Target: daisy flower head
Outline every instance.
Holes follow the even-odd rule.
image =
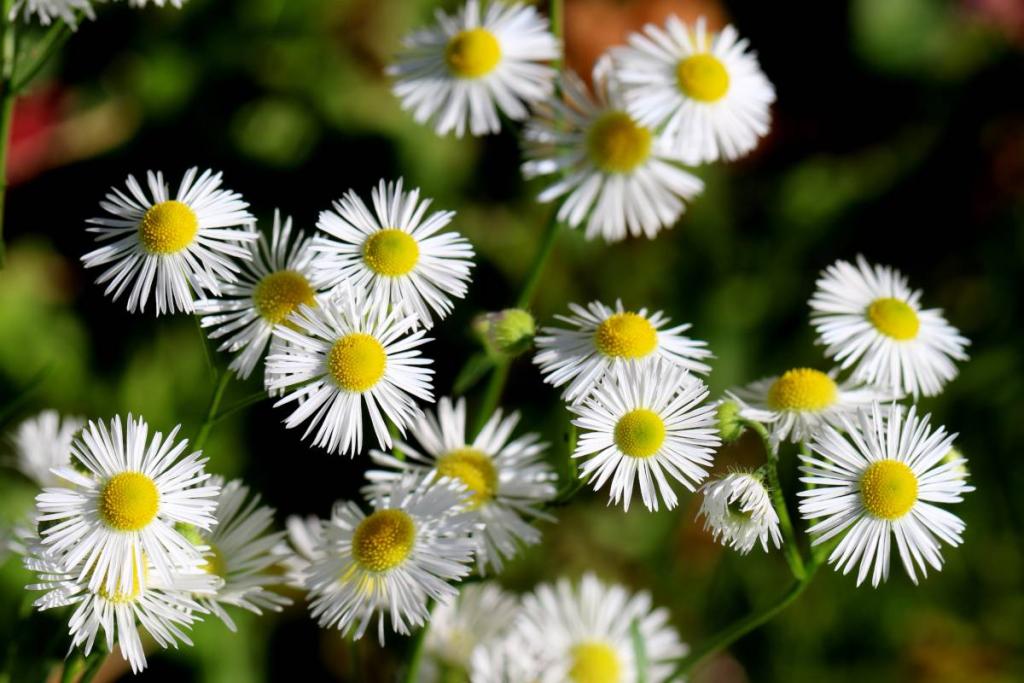
[[[390,420],[403,435],[406,427],[420,412],[413,398],[432,402],[432,370],[418,348],[428,341],[423,329],[411,332],[415,318],[395,308],[389,309],[379,298],[367,295],[363,290],[342,284],[316,309],[302,303],[285,325],[277,325],[273,334],[280,342],[267,357],[267,386],[270,391],[289,392],[274,405],[297,404],[284,423],[288,429],[309,421],[302,438],[314,433],[313,444],[333,452],[353,455],[363,449],[363,412],[368,414],[378,443],[389,448],[392,442],[385,419]]]
[[[537,352],[533,360],[544,376],[544,381],[556,387],[567,385],[562,396],[569,403],[578,403],[588,396],[598,382],[614,367],[629,362],[647,363],[662,359],[694,373],[707,374],[711,369],[703,360],[713,357],[705,342],[691,339],[682,334],[692,326],[688,324],[667,327],[671,320],[660,311],[649,314],[646,308],[628,312],[618,299],[614,308],[595,301],[584,307],[570,303],[570,316],[555,316],[571,328],[544,327],[536,339]]]
[[[541,508],[556,495],[556,474],[544,460],[546,446],[534,432],[513,438],[512,434],[520,418],[518,412],[506,415],[497,409],[472,441],[467,436],[465,399],[453,403],[450,398],[441,398],[436,413],[425,413],[416,420],[411,431],[420,444],[419,448],[403,442],[397,444],[404,455],[404,461],[380,452],[370,453],[374,463],[387,469],[368,471],[371,491],[391,487],[394,481],[410,473],[433,480],[446,477],[459,482],[469,493],[468,513],[482,525],[473,532],[479,569],[482,574],[488,566],[500,572],[504,560],[514,556],[520,544],[540,543],[541,533],[528,521],[537,518],[553,521]]]
[[[772,505],[769,493],[759,475],[747,472],[733,472],[704,484],[700,489],[703,496],[698,516],[705,516],[704,528],[711,531],[715,540],[731,547],[742,554],[748,554],[759,540],[765,553],[769,550],[769,540],[777,548],[781,548],[782,540],[779,524],[779,518]]]
[[[911,290],[905,277],[892,267],[869,264],[862,256],[858,256],[856,265],[840,260],[825,270],[810,301],[813,325],[818,335],[818,343],[826,345],[825,354],[840,363],[843,369],[853,368],[852,376],[862,382],[894,387],[915,397],[936,395],[958,373],[954,361],[966,361],[965,347],[971,343],[946,321],[938,309],[921,309],[921,290]]]
[[[25,420],[14,431],[12,442],[15,459],[14,466],[26,476],[41,487],[60,485],[62,481],[52,470],[70,465],[72,439],[85,423],[81,417],[61,416],[56,410],[46,410],[33,417]]]
[[[527,118],[530,106],[551,95],[556,71],[546,63],[559,58],[560,48],[546,21],[533,7],[520,2],[507,3],[500,0],[482,3],[477,0],[469,0],[456,14],[450,16],[439,9],[436,13],[436,25],[415,31],[404,40],[405,48],[388,72],[396,80],[392,91],[419,124],[432,122],[437,133],[442,136],[452,132],[461,138],[467,129],[474,136],[496,133],[501,129],[499,111],[513,121]]]
[[[129,414],[124,424],[119,415],[108,423],[90,421],[71,444],[71,455],[76,467],[66,466],[57,470],[65,485],[47,488],[37,496],[37,521],[45,526],[41,532],[43,545],[69,570],[77,571],[78,581],[87,581],[88,590],[113,594],[131,592],[140,568],[151,564],[162,580],[169,583],[175,569],[200,567],[203,563],[201,551],[175,529],[175,524],[185,524],[208,530],[215,522],[213,514],[219,489],[205,481],[211,476],[204,471],[205,460],[198,451],[184,456],[189,441],[177,439],[178,425],[165,438],[158,432],[150,437],[148,423]]]
[[[770,108],[776,97],[774,88],[762,71],[755,54],[731,25],[716,33],[708,31],[705,18],[701,16],[692,29],[673,14],[662,28],[649,23],[641,33],[630,34],[627,46],[616,48],[612,52],[627,109],[641,125],[659,129],[667,144],[688,164],[737,159],[749,153],[770,130]]]
[[[958,546],[965,526],[961,519],[935,504],[958,503],[973,487],[966,484],[962,459],[946,460],[956,434],[948,434],[944,427],[931,428],[929,415],[918,416],[915,406],[905,413],[899,406],[875,405],[870,412],[863,413],[855,419],[842,417],[842,431],[827,425],[811,444],[812,456],[801,456],[804,483],[815,487],[801,492],[801,516],[817,522],[808,529],[815,546],[844,533],[828,561],[847,574],[859,563],[858,586],[871,574],[873,587],[887,578],[893,537],[903,566],[913,582],[917,584],[917,569],[926,577],[929,566],[941,571],[940,543]]]
[[[573,422],[581,431],[573,458],[586,458],[579,476],[599,490],[610,480],[610,503],[618,505],[620,501],[627,512],[633,493],[634,483],[638,481],[643,503],[648,510],[658,511],[660,496],[669,510],[677,505],[677,497],[668,480],[678,481],[691,491],[706,477],[716,449],[721,443],[716,425],[715,406],[707,401],[708,390],[704,383],[689,376],[683,368],[659,361],[645,365],[620,365],[607,375],[590,398],[569,408],[578,416]]]
[[[194,295],[220,294],[221,282],[233,282],[239,269],[238,260],[247,260],[251,255],[245,243],[259,239],[252,229],[254,219],[240,195],[221,188],[221,174],[192,168],[186,172],[173,198],[161,172],[147,172],[148,194],[133,175],[126,178],[127,192],[114,187],[100,204],[108,215],[87,221],[102,246],[84,255],[82,260],[86,268],[105,266],[96,283],[107,284],[105,292],[116,301],[129,289],[127,308],[129,312],[144,311],[151,295],[155,300],[156,314],[194,311]]]
[[[76,29],[80,18],[79,13],[91,20],[96,19],[90,0],[16,0],[10,11],[10,15],[13,20],[19,13],[27,23],[35,15],[41,25],[48,26],[56,19],[65,22],[72,30]]]
[[[382,180],[372,192],[373,211],[351,190],[328,211],[321,212],[317,227],[335,239],[317,239],[313,249],[320,253],[316,265],[322,277],[331,285],[346,281],[353,287],[367,290],[387,303],[414,316],[417,324],[430,328],[435,317],[441,320],[451,312],[454,298],[465,298],[474,253],[469,241],[456,232],[441,232],[456,214],[451,211],[436,211],[427,215],[431,199],[420,200],[420,189],[403,192],[403,180],[388,183]]]
[[[310,594],[310,610],[322,628],[332,628],[361,639],[373,617],[378,617],[378,638],[383,645],[385,615],[389,615],[392,629],[399,634],[408,634],[411,627],[421,627],[429,617],[428,599],[446,603],[459,593],[451,584],[469,574],[474,546],[469,534],[476,522],[462,510],[467,499],[464,489],[451,481],[432,483],[412,477],[396,480],[388,490],[376,493],[370,501],[371,513],[367,515],[354,502],[341,502],[335,505],[331,518],[323,527],[320,552],[308,571],[306,586]]]
[[[585,234],[588,241],[601,236],[607,242],[620,241],[628,236],[654,238],[660,230],[672,227],[684,212],[686,203],[702,192],[704,182],[680,167],[680,158],[668,148],[651,127],[642,125],[628,113],[615,83],[611,82],[610,62],[600,59],[593,73],[594,91],[593,96],[579,77],[569,71],[561,76],[563,99],[551,98],[537,108],[524,133],[526,160],[521,169],[526,178],[556,175],[556,179],[539,195],[538,200],[545,203],[563,198],[556,218],[574,228],[586,223]]]

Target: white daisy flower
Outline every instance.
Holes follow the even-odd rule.
[[[645,592],[632,594],[623,586],[602,584],[593,574],[586,574],[577,586],[564,579],[554,585],[544,584],[523,598],[522,612],[510,635],[510,648],[531,671],[529,680],[541,683],[562,683],[566,681],[616,681],[620,683],[634,683],[639,678],[631,625],[637,624],[647,664],[643,679],[651,683],[662,683],[668,680],[678,659],[689,651],[670,624],[668,610],[652,607],[651,596]]]
[[[843,369],[853,367],[853,378],[866,383],[895,387],[908,394],[930,396],[938,394],[944,385],[958,374],[953,361],[967,360],[965,348],[970,342],[945,320],[938,309],[921,310],[921,290],[911,290],[905,277],[891,267],[871,265],[859,255],[856,266],[846,261],[838,261],[827,269],[817,283],[817,289],[810,301],[813,325],[818,334],[818,343],[826,345],[825,354],[840,363]]]
[[[299,404],[284,422],[288,429],[309,421],[303,439],[315,431],[313,443],[331,452],[354,454],[363,451],[363,405],[370,418],[377,441],[383,447],[391,448],[392,442],[385,417],[404,435],[407,424],[420,413],[413,398],[432,402],[432,370],[418,348],[428,341],[423,329],[409,333],[415,319],[396,309],[388,310],[381,300],[366,296],[362,290],[343,285],[316,309],[302,304],[288,320],[288,325],[278,325],[273,333],[282,343],[267,358],[268,390],[291,390],[275,406],[293,403]]]
[[[784,441],[796,443],[806,442],[816,435],[824,424],[839,425],[840,416],[851,416],[870,407],[873,402],[894,400],[902,397],[901,393],[864,384],[851,379],[841,382],[836,381],[836,370],[829,373],[809,368],[793,368],[779,376],[762,379],[727,394],[740,405],[740,417],[765,424],[768,428],[773,447]]]
[[[716,426],[715,405],[705,402],[709,389],[700,381],[689,377],[683,368],[659,361],[645,365],[618,365],[601,383],[592,396],[583,403],[569,408],[579,417],[572,421],[581,431],[573,458],[586,458],[579,476],[600,490],[610,478],[610,503],[621,504],[628,511],[635,483],[638,479],[643,503],[651,511],[659,509],[659,495],[669,510],[677,505],[677,497],[669,482],[669,478],[679,481],[691,492],[707,476],[714,452],[721,442]]]
[[[305,589],[309,567],[323,556],[323,535],[324,521],[313,515],[303,517],[291,514],[286,520],[285,526],[287,542],[282,542],[275,549],[279,564],[285,569],[286,585],[298,589]]]
[[[475,650],[480,647],[488,647],[498,642],[507,632],[518,615],[519,605],[517,598],[491,583],[466,585],[459,593],[458,597],[450,603],[436,607],[431,615],[429,628],[424,645],[425,660],[421,672],[421,681],[438,683],[455,679],[455,675],[468,676],[472,668],[471,660]]]
[[[439,233],[456,214],[451,211],[426,213],[432,200],[419,201],[420,189],[403,192],[403,179],[395,183],[381,182],[372,192],[373,212],[353,190],[334,203],[333,210],[321,212],[317,227],[337,239],[317,239],[313,249],[322,254],[315,263],[319,273],[331,285],[346,281],[353,287],[367,290],[390,305],[416,317],[417,322],[430,329],[434,318],[443,319],[452,311],[454,298],[465,298],[474,252],[469,242],[457,232]]]
[[[496,573],[501,571],[503,560],[514,556],[520,544],[532,545],[540,542],[541,534],[528,520],[538,518],[553,521],[552,517],[542,512],[542,506],[556,496],[556,474],[545,461],[543,455],[547,444],[541,442],[538,434],[529,433],[512,440],[512,433],[520,418],[517,412],[504,417],[500,410],[495,412],[472,441],[468,440],[466,426],[466,403],[463,398],[454,403],[448,398],[441,398],[436,415],[429,412],[418,418],[411,431],[420,444],[420,449],[400,441],[397,446],[404,455],[404,461],[378,451],[370,452],[374,463],[388,469],[367,471],[371,491],[390,488],[395,480],[410,473],[429,478],[448,477],[461,483],[470,492],[469,513],[483,526],[473,533],[479,570],[482,575],[489,565]]]
[[[713,357],[705,342],[688,338],[682,334],[692,326],[684,323],[664,330],[671,320],[658,311],[650,315],[645,307],[635,312],[624,310],[621,300],[617,300],[614,309],[596,301],[584,308],[576,304],[569,304],[572,315],[555,317],[573,328],[543,327],[536,339],[537,352],[533,360],[545,376],[544,381],[556,387],[568,384],[562,395],[568,403],[576,403],[587,397],[599,381],[614,367],[628,361],[647,363],[660,358],[694,373],[707,374],[711,369],[703,360]]]
[[[71,443],[74,436],[83,426],[84,420],[79,417],[61,416],[56,410],[45,410],[34,417],[27,419],[20,423],[14,432],[12,442],[15,459],[14,466],[40,487],[62,485],[63,481],[51,470],[69,465],[71,456]]]
[[[960,518],[935,505],[961,502],[963,493],[972,491],[959,468],[964,460],[944,460],[956,435],[947,434],[945,427],[930,428],[930,416],[919,417],[914,406],[906,413],[897,406],[875,406],[870,413],[863,413],[856,419],[841,418],[842,431],[827,425],[810,445],[815,456],[801,456],[804,484],[815,487],[801,492],[800,512],[805,519],[818,520],[807,532],[814,535],[814,546],[846,532],[828,560],[847,574],[859,563],[858,586],[871,573],[873,587],[888,577],[892,537],[904,567],[913,582],[917,583],[916,566],[925,577],[929,566],[941,570],[940,542],[958,546],[965,526]]]
[[[173,199],[161,172],[147,172],[149,195],[132,175],[127,178],[127,193],[115,187],[99,205],[110,215],[89,220],[89,231],[98,234],[97,242],[107,243],[81,257],[86,268],[108,266],[96,281],[100,284],[108,283],[105,292],[116,301],[130,287],[127,308],[131,312],[144,311],[152,292],[157,313],[194,312],[193,293],[201,296],[205,292],[220,294],[220,282],[233,282],[239,269],[238,260],[248,259],[251,254],[244,243],[259,239],[251,227],[254,219],[240,195],[220,188],[222,175],[208,170],[197,176],[199,170],[192,168],[187,171]]]
[[[247,379],[261,359],[271,339],[274,327],[285,322],[300,304],[316,307],[318,297],[330,288],[314,274],[314,253],[311,239],[300,232],[292,235],[292,220],[289,216],[282,224],[279,211],[275,211],[271,238],[268,244],[265,234],[259,233],[258,241],[248,244],[249,255],[236,282],[222,283],[220,295],[215,298],[206,298],[195,302],[195,311],[201,316],[201,326],[210,329],[209,335],[212,340],[225,339],[217,349],[237,354],[228,367],[241,379]]]
[[[649,24],[642,33],[631,33],[628,47],[613,48],[612,53],[628,110],[641,125],[662,130],[662,135],[673,150],[688,164],[737,159],[750,152],[770,130],[770,107],[776,97],[774,88],[762,72],[756,56],[731,24],[717,34],[708,31],[703,16],[692,29],[674,15],[668,18],[664,28]]]
[[[703,191],[703,181],[679,167],[680,160],[650,128],[640,124],[626,112],[621,96],[609,81],[609,63],[602,59],[594,69],[595,97],[591,96],[582,80],[570,72],[561,75],[563,98],[552,98],[539,107],[525,130],[525,152],[528,158],[521,167],[526,178],[557,174],[558,178],[539,195],[538,200],[546,203],[564,197],[556,218],[574,228],[585,222],[587,240],[600,236],[608,242],[620,241],[627,236],[654,238],[660,230],[672,227],[685,210],[685,204]]]
[[[467,129],[474,136],[500,132],[499,111],[514,121],[526,119],[531,105],[551,95],[556,71],[545,63],[559,58],[560,48],[546,21],[535,8],[521,3],[490,2],[482,13],[478,0],[469,0],[455,16],[436,11],[437,26],[416,30],[404,40],[405,50],[387,72],[397,80],[392,91],[419,124],[432,121],[439,136],[453,132],[460,138]]]
[[[91,19],[96,19],[90,0],[16,0],[10,11],[10,16],[12,20],[20,14],[26,22],[30,21],[33,15],[37,17],[40,24],[47,26],[54,20],[64,21],[73,31],[76,27],[81,15]]]
[[[66,483],[65,487],[46,488],[37,498],[38,521],[43,525],[42,542],[66,569],[78,571],[78,581],[87,581],[89,590],[111,594],[131,592],[139,568],[150,562],[164,582],[170,583],[173,570],[202,566],[201,552],[173,527],[180,523],[207,529],[216,522],[212,515],[219,489],[208,484],[201,451],[182,456],[188,445],[188,440],[175,441],[180,426],[176,426],[165,439],[158,431],[150,440],[147,422],[129,414],[125,428],[119,416],[107,424],[91,421],[72,442],[71,453],[80,470],[67,465],[56,472]]]
[[[702,501],[698,516],[705,516],[704,530],[711,530],[715,541],[728,545],[742,554],[748,554],[759,540],[764,551],[769,552],[769,540],[779,549],[782,543],[778,516],[772,504],[769,494],[759,474],[744,472],[734,472],[708,482],[701,487]]]
[[[321,553],[309,568],[306,586],[310,594],[310,610],[321,627],[334,628],[357,639],[362,637],[373,616],[378,616],[378,638],[383,645],[385,615],[389,615],[392,628],[397,633],[408,634],[411,627],[421,627],[429,617],[428,598],[445,604],[459,593],[451,584],[469,574],[474,546],[469,534],[474,524],[473,518],[462,511],[466,495],[463,488],[450,481],[429,484],[414,478],[397,479],[389,491],[376,494],[371,501],[372,513],[366,516],[356,503],[344,502],[335,505],[330,521],[323,528]]]

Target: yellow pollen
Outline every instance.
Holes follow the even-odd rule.
[[[589,128],[586,138],[587,149],[592,162],[601,170],[607,173],[629,173],[645,162],[649,158],[652,146],[652,135],[649,129],[638,124],[627,113],[620,111],[610,111],[599,117]]]
[[[914,309],[902,300],[887,297],[877,299],[870,304],[867,309],[867,317],[878,331],[894,339],[902,341],[916,338],[920,327],[920,321]]]
[[[634,359],[641,358],[654,351],[657,346],[657,333],[653,325],[644,317],[635,313],[625,312],[614,314],[599,324],[594,335],[594,343],[598,350],[606,356]]]
[[[143,217],[138,229],[138,236],[143,249],[152,254],[172,254],[180,251],[190,245],[198,232],[199,226],[198,219],[191,207],[177,200],[169,200],[157,204],[148,209]]]
[[[377,274],[390,277],[395,277],[408,274],[416,265],[419,259],[419,246],[415,239],[405,232],[395,228],[388,228],[375,233],[366,240],[363,246],[363,255],[365,263]]]
[[[640,408],[627,413],[621,417],[615,425],[614,434],[614,442],[623,453],[629,456],[637,458],[646,458],[655,454],[663,444],[666,434],[665,424],[659,415],[648,409]]]
[[[387,358],[384,348],[378,340],[369,334],[361,333],[351,333],[335,342],[327,357],[328,371],[339,387],[351,392],[364,392],[373,387],[384,376]]]
[[[476,78],[484,76],[491,72],[498,64],[502,55],[500,44],[494,34],[484,28],[475,28],[461,31],[450,39],[445,49],[445,61],[453,75],[463,78]]]
[[[680,62],[677,67],[677,79],[680,89],[690,98],[704,102],[713,102],[719,100],[727,93],[730,83],[729,75],[723,63],[716,57],[707,53],[703,53],[690,56]]]
[[[471,493],[469,507],[475,509],[493,499],[498,489],[498,479],[497,472],[490,457],[486,454],[479,450],[468,447],[454,450],[440,457],[437,462],[436,468],[439,475],[460,480]]]
[[[111,594],[106,588],[106,580],[101,582],[98,594],[102,597],[111,602],[119,604],[124,604],[134,602],[139,596],[143,586],[148,580],[148,560],[143,562],[143,570],[140,575],[137,559],[133,556],[132,563],[133,572],[131,590],[127,592],[117,590]],[[143,558],[147,557],[143,553]]]
[[[272,273],[262,278],[253,291],[252,299],[255,307],[260,316],[272,324],[283,323],[300,304],[315,306],[315,293],[305,276],[295,271],[285,270]]]
[[[618,683],[620,679],[620,671],[621,667],[617,653],[610,645],[600,642],[584,642],[573,647],[571,651],[572,665],[569,671],[569,678],[574,683]]]
[[[867,511],[875,517],[888,520],[899,519],[909,512],[917,500],[918,486],[917,478],[909,466],[901,461],[891,460],[881,460],[873,463],[864,471],[860,481],[860,489],[862,501]]]
[[[404,562],[412,550],[416,535],[415,525],[411,517],[400,509],[386,509],[375,512],[366,518],[357,526],[352,539],[352,548],[353,556],[361,567],[369,571],[380,572],[394,568]]]
[[[158,510],[159,494],[156,485],[150,477],[138,472],[123,472],[115,475],[104,484],[100,492],[98,511],[100,518],[110,527],[118,531],[137,531],[146,527],[156,515]]]
[[[205,557],[206,561],[202,568],[207,572],[222,578],[226,578],[227,572],[227,562],[225,557],[216,546],[211,543],[207,542],[210,547],[210,550]]]
[[[805,411],[820,411],[835,403],[837,396],[837,387],[833,379],[823,372],[808,368],[790,369],[777,379],[768,390],[767,403],[772,410]]]

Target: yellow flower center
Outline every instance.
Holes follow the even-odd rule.
[[[908,340],[916,338],[920,327],[920,320],[912,307],[902,300],[887,297],[875,300],[867,307],[867,316],[869,320],[879,332],[897,340]]]
[[[110,527],[118,531],[137,531],[146,527],[156,515],[158,510],[159,494],[156,485],[150,477],[138,472],[123,472],[113,476],[101,489],[98,510],[100,518]]]
[[[666,434],[665,424],[659,415],[651,410],[640,408],[627,413],[620,418],[616,424],[614,431],[614,440],[619,449],[626,455],[637,458],[645,458],[654,455],[663,444]]]
[[[817,370],[806,368],[798,368],[787,371],[774,382],[767,392],[767,404],[772,410],[805,411],[820,411],[835,403],[838,391],[836,383],[827,374]]]
[[[445,60],[451,72],[455,75],[462,78],[477,78],[488,74],[499,64],[502,55],[501,46],[494,34],[484,28],[475,28],[461,31],[450,39],[445,49]]]
[[[169,200],[157,204],[148,209],[143,217],[138,229],[138,236],[141,244],[146,251],[152,254],[171,254],[182,250],[191,244],[198,232],[199,226],[198,219],[191,207],[177,200]]]
[[[860,490],[863,503],[868,512],[877,518],[893,520],[903,517],[913,506],[917,499],[918,481],[910,467],[905,463],[894,460],[881,460],[873,463],[864,471],[860,481]]]
[[[650,156],[652,145],[652,134],[648,128],[638,125],[627,113],[620,111],[611,111],[600,116],[589,128],[586,138],[587,149],[592,162],[601,170],[607,173],[629,173],[645,162]]]
[[[258,314],[271,324],[283,323],[300,304],[315,306],[315,293],[305,276],[291,269],[268,274],[258,283],[253,292],[252,299]]]
[[[208,542],[207,543],[211,549],[205,557],[206,561],[202,568],[207,572],[222,578],[226,578],[227,574],[227,563],[226,559],[217,546]]]
[[[594,335],[594,343],[598,350],[606,356],[636,359],[643,357],[654,351],[657,346],[657,333],[653,325],[644,317],[635,313],[626,312],[614,314],[599,324]]]
[[[415,239],[404,231],[393,228],[388,228],[375,233],[366,240],[363,246],[363,255],[365,263],[376,273],[384,276],[395,277],[405,275],[415,267],[419,258],[419,246]]]
[[[355,559],[361,567],[369,571],[380,572],[394,568],[404,562],[411,552],[415,541],[416,532],[414,522],[408,514],[399,509],[386,509],[375,512],[366,518],[357,526],[352,539],[352,551]]]
[[[569,678],[574,683],[617,683],[620,679],[620,672],[621,666],[616,651],[609,645],[602,642],[584,642],[573,647],[571,651],[572,665],[569,671]]]
[[[340,388],[353,392],[364,392],[373,387],[384,376],[387,358],[384,348],[378,340],[369,334],[361,333],[351,333],[335,342],[327,357],[327,370]]]
[[[460,480],[471,493],[469,508],[475,509],[493,499],[497,491],[498,485],[498,478],[496,469],[490,457],[486,454],[479,450],[468,447],[454,450],[440,457],[437,462],[436,468],[439,475]]]
[[[142,587],[148,579],[148,562],[144,564],[144,568],[140,575],[137,561],[133,558],[132,564],[133,569],[131,590],[126,592],[118,590],[112,593],[106,589],[106,581],[101,582],[98,594],[105,599],[113,603],[120,604],[125,604],[134,602],[139,596],[142,590]]]
[[[729,74],[721,61],[716,57],[707,53],[703,53],[690,56],[680,62],[677,67],[677,79],[680,89],[690,98],[705,102],[713,102],[719,100],[727,93],[730,82]]]

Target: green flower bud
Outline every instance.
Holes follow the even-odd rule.
[[[531,347],[536,331],[536,326],[533,316],[527,311],[520,309],[507,309],[499,312],[489,313],[477,317],[473,324],[474,331],[480,335],[485,345],[491,353],[512,357],[522,353]]]
[[[744,431],[744,427],[740,413],[740,407],[733,401],[725,400],[720,402],[716,410],[717,424],[720,434],[724,442],[729,443],[736,441],[741,437]]]

